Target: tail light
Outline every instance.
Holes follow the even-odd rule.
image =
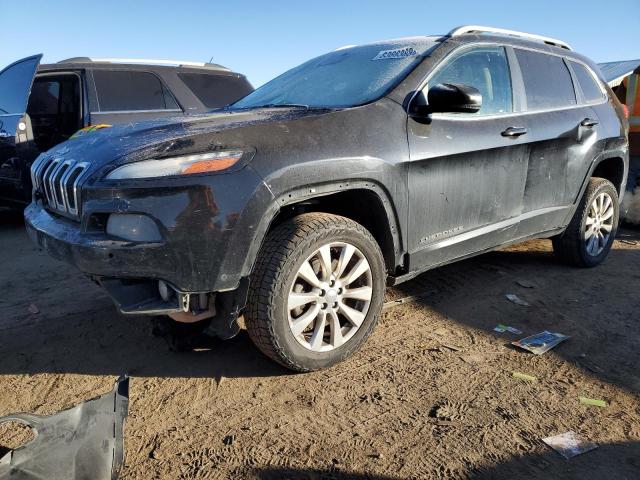
[[[622,104],[622,108],[624,112],[625,118],[629,119],[630,113],[629,108],[626,104]]]

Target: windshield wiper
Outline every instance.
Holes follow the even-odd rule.
[[[223,107],[223,110],[229,111],[230,110],[248,110],[262,108],[298,108],[307,110],[320,108],[318,107],[310,107],[309,105],[301,104],[290,103],[284,104],[264,104],[248,106],[240,107],[234,107],[233,104]]]
[[[277,104],[274,103],[270,104],[266,104],[258,106],[258,108],[299,108],[310,109],[309,105],[293,103],[289,103]]]

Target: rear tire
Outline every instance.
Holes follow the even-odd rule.
[[[613,184],[608,180],[594,177],[590,179],[587,188],[569,225],[563,234],[553,238],[554,253],[565,263],[579,267],[593,267],[601,263],[606,257],[610,250],[616,235],[619,218],[619,203],[617,191]]]
[[[245,322],[250,338],[263,353],[273,360],[294,371],[306,372],[329,367],[345,359],[359,349],[375,327],[382,308],[385,284],[385,270],[382,254],[376,241],[363,226],[345,217],[322,213],[306,213],[288,220],[269,233],[261,249],[250,282]]]

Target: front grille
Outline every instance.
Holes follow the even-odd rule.
[[[34,162],[31,168],[31,177],[34,191],[39,191],[44,198],[48,208],[63,214],[74,217],[79,217],[80,209],[80,195],[79,184],[87,170],[88,163],[53,157],[41,157]]]

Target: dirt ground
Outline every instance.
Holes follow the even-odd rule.
[[[130,412],[125,431],[126,464],[120,476],[124,479],[168,478],[327,479],[487,478],[496,479],[640,479],[640,295],[640,230],[624,230],[605,264],[591,271],[568,268],[553,260],[549,241],[535,241],[429,272],[387,293],[387,302],[415,295],[415,301],[386,309],[374,334],[355,357],[327,371],[294,375],[267,360],[254,348],[244,331],[234,340],[189,353],[171,353],[162,339],[152,336],[149,320],[120,317],[107,296],[72,267],[54,261],[28,241],[20,217],[0,212],[0,415],[20,411],[48,415],[110,390],[117,376],[124,373],[131,375]],[[570,339],[543,356],[534,356],[509,345],[518,336],[491,330],[499,323],[515,326],[529,335],[546,329],[570,335]],[[540,440],[572,429],[600,446],[595,450],[566,461]],[[579,404],[579,396],[606,400],[607,408]],[[513,304],[504,297],[511,292],[532,304],[528,307]],[[538,377],[534,384],[511,376],[514,371]],[[0,446],[12,433],[0,430]]]

